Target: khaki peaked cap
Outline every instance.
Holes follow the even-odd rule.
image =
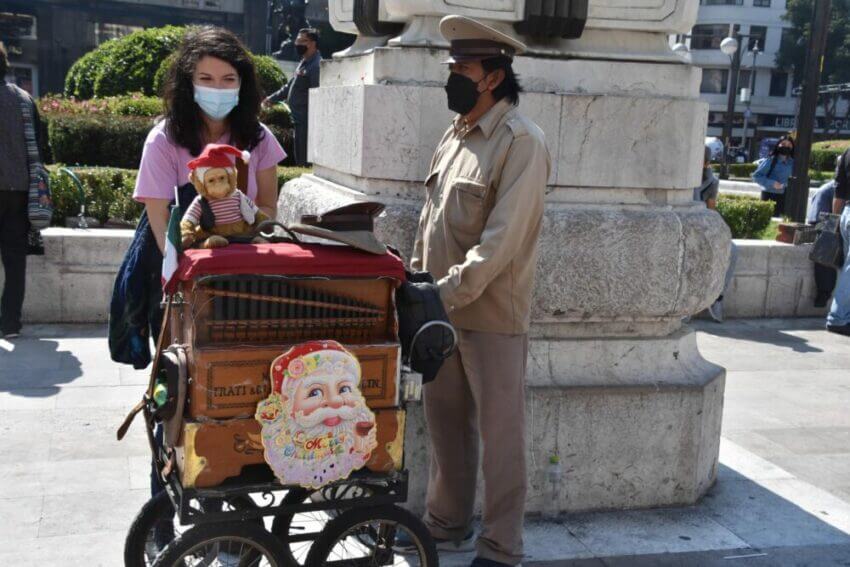
[[[445,62],[450,63],[463,61],[478,60],[501,56],[505,56],[512,59],[516,55],[524,53],[527,49],[525,44],[513,37],[475,20],[464,16],[450,15],[443,18],[440,23],[440,31],[444,38],[450,42],[450,58]]]

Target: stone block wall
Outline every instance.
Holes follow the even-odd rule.
[[[114,280],[135,231],[129,230],[49,228],[43,232],[45,256],[29,256],[27,262],[27,283],[23,317],[27,323],[105,323],[108,319],[108,312]],[[4,281],[5,275],[0,267],[0,282]]]
[[[724,296],[724,311],[727,318],[775,318],[825,316],[827,308],[818,308],[813,305],[816,292],[812,262],[808,258],[812,245],[795,246],[771,241],[747,240],[734,240],[738,255],[733,278]]]
[[[134,232],[130,230],[90,230],[51,228],[44,232],[46,255],[28,257],[27,291],[24,309],[25,321],[29,323],[106,323],[114,279]],[[734,275],[725,296],[724,309],[727,318],[810,317],[825,316],[826,308],[814,308],[815,289],[812,264],[808,259],[810,245],[796,246],[770,241],[735,240],[738,256]],[[0,286],[5,278],[0,266]]]

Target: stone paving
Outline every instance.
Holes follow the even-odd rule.
[[[850,565],[850,390],[850,340],[823,332],[821,320],[740,320],[719,324],[698,321],[699,345],[705,357],[728,368],[719,481],[698,506],[676,509],[580,514],[545,520],[528,520],[526,531],[527,565],[576,566],[663,566],[684,565],[809,566]],[[123,540],[130,521],[149,495],[148,451],[142,428],[136,423],[123,443],[115,441],[115,430],[129,407],[138,399],[146,374],[110,363],[103,326],[36,326],[27,328],[27,337],[11,342],[0,340],[0,433],[4,441],[0,461],[0,565],[120,566]],[[441,565],[467,565],[471,555],[443,555]]]

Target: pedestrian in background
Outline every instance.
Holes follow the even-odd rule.
[[[30,183],[30,160],[25,128],[33,128],[30,137],[36,139],[40,130],[40,122],[36,106],[28,93],[15,85],[4,81],[0,88],[0,251],[5,277],[0,308],[0,332],[5,339],[12,339],[19,336],[22,324],[22,310],[25,292],[26,268],[26,258],[28,247],[29,219],[28,206]],[[0,42],[0,77],[5,78],[9,68],[7,53],[4,45]],[[32,105],[32,123],[25,119],[21,108],[22,103]],[[36,158],[41,162],[35,148]]]
[[[794,140],[788,135],[781,137],[768,158],[762,160],[751,178],[762,187],[761,197],[762,201],[771,201],[775,202],[774,216],[781,216],[785,209],[785,196],[788,180],[793,171]]]
[[[836,170],[835,183],[835,194],[833,200],[833,213],[841,214],[840,225],[840,230],[843,242],[845,258],[843,266],[839,273],[830,310],[827,319],[827,330],[839,334],[850,336],[850,259],[850,205],[850,154],[850,148],[839,158]]]
[[[307,146],[309,123],[309,89],[319,87],[321,55],[318,48],[319,38],[318,30],[311,28],[305,28],[300,30],[295,41],[295,47],[301,58],[298,66],[287,84],[267,98],[264,103],[269,104],[286,101],[290,109],[295,131],[294,158],[296,165],[303,166],[308,165],[307,156]]]
[[[705,146],[702,173],[702,181],[700,185],[694,189],[694,200],[704,202],[707,208],[712,210],[716,208],[716,202],[719,192],[719,180],[714,174],[713,170],[710,163],[712,153],[710,146]]]
[[[810,199],[807,215],[807,224],[814,225],[818,222],[820,213],[832,213],[835,190],[835,181],[832,180],[820,186]],[[822,307],[826,306],[835,287],[837,278],[837,272],[834,268],[817,263],[813,263],[816,289],[816,296],[814,302],[814,307]]]

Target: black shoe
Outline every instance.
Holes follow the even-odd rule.
[[[850,336],[850,324],[846,325],[831,325],[827,324],[826,327],[827,331],[838,334],[846,336]]]
[[[472,567],[514,567],[512,565],[480,557],[476,557],[469,566]]]

